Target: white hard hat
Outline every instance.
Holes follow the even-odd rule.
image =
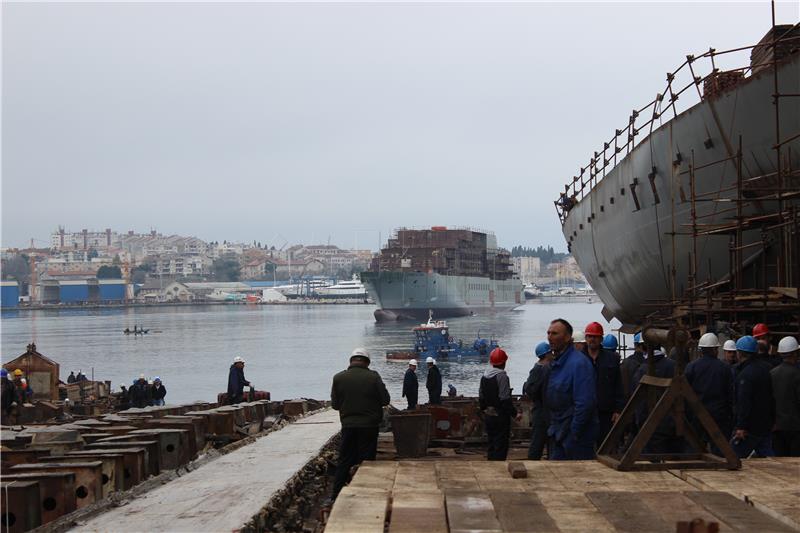
[[[408,364],[411,366],[417,366],[417,360],[415,359],[411,359]]]
[[[586,342],[585,333],[581,331],[575,331],[572,336],[574,344],[575,343],[584,343]]]
[[[358,357],[365,358],[370,361],[370,357],[369,353],[366,348],[362,347],[357,347],[359,348],[354,349],[352,353],[351,354],[351,358],[354,357]]]
[[[140,374],[139,379],[145,379],[145,375],[144,374]]]
[[[722,348],[726,351],[736,351],[736,344],[734,340],[730,339],[726,340]]]
[[[233,360],[233,363],[244,363],[244,359],[243,358],[239,356],[235,356]]]
[[[788,336],[781,339],[778,346],[778,353],[783,354],[789,354],[799,349],[800,347],[795,337]]]
[[[435,360],[433,357],[429,356],[426,360],[426,363],[431,363],[435,364],[436,361]]]
[[[701,336],[698,345],[701,348],[716,348],[720,347],[720,343],[716,334],[709,332]]]

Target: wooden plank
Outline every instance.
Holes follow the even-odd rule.
[[[552,491],[544,490],[536,493],[550,516],[555,522],[560,532],[581,533],[590,532],[610,532],[615,531],[613,526],[585,496],[583,492],[569,491]]]
[[[396,462],[374,462],[369,461],[361,463],[358,468],[349,486],[358,487],[374,488],[389,491],[393,488],[398,465]]]
[[[426,533],[448,533],[448,527],[444,496],[441,491],[401,490],[394,490],[392,501],[391,520],[389,526],[389,533],[416,533],[424,531]]]
[[[484,533],[494,532],[501,533],[502,529],[496,516],[492,500],[486,492],[471,490],[446,490],[445,495],[448,521],[451,533],[479,532]]]
[[[763,496],[759,495],[750,497],[748,501],[753,504],[755,508],[791,527],[800,532],[800,489],[792,492],[773,492],[768,495]]]
[[[348,486],[342,490],[336,500],[325,528],[326,533],[384,533],[389,497],[389,492],[372,489],[361,489]]]
[[[657,514],[652,511],[646,502],[642,501],[637,492],[599,491],[597,492],[587,492],[586,496],[597,508],[607,521],[611,523],[618,531],[624,532],[639,533],[643,531],[654,532],[672,533],[675,526],[665,521]]]
[[[775,477],[783,481],[797,486],[800,475],[800,462],[790,463],[783,462],[769,458],[759,459],[748,459],[744,461],[748,468],[753,468],[759,471]]]
[[[394,480],[394,490],[395,492],[407,489],[412,489],[422,491],[438,491],[438,485],[435,463],[431,462],[418,462],[400,462]]]
[[[699,470],[681,471],[680,476],[692,485],[704,490],[726,491],[738,498],[769,494],[775,492],[796,490],[797,484],[787,483],[776,477],[751,467],[738,471],[707,471]]]
[[[657,514],[668,524],[676,524],[681,521],[690,521],[697,518],[702,519],[707,523],[714,522],[718,523],[721,532],[729,532],[734,530],[729,525],[697,503],[691,500],[683,493],[674,491],[668,492],[645,491],[639,493],[641,499],[653,512]]]
[[[497,518],[501,525],[503,531],[525,533],[529,532],[542,533],[559,532],[558,528],[537,494],[529,492],[507,492],[497,491],[490,494]]]
[[[460,463],[437,462],[436,466],[438,482],[439,487],[444,490],[453,489],[474,490],[478,485],[478,481],[471,465],[459,462]]]
[[[527,470],[525,466],[522,462],[512,461],[507,464],[508,471],[511,476],[511,478],[516,479],[527,478],[528,474]]]
[[[753,507],[741,500],[726,492],[709,492],[687,491],[686,496],[693,501],[701,505],[711,513],[727,523],[736,531],[741,531],[765,533],[774,533],[791,532],[796,530]]]

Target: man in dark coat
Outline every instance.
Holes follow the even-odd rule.
[[[481,379],[479,387],[479,406],[485,415],[485,425],[488,438],[487,459],[505,461],[508,453],[511,424],[511,420],[517,417],[517,411],[512,402],[509,378],[504,369],[508,358],[506,352],[500,348],[495,348],[490,355],[491,368],[487,369]]]
[[[626,402],[629,400],[635,390],[633,386],[634,377],[640,365],[644,363],[646,352],[646,346],[641,337],[641,333],[637,333],[634,337],[634,352],[622,361],[620,367],[624,397]]]
[[[599,427],[596,439],[598,448],[606,437],[625,405],[620,366],[620,357],[615,351],[603,347],[603,330],[601,325],[595,321],[586,326],[585,333],[587,343],[585,353],[589,358],[594,368],[596,385],[596,402],[599,421]]]
[[[165,405],[165,397],[167,392],[165,387],[161,381],[159,377],[155,377],[151,389],[152,405],[157,406],[161,406]]]
[[[771,434],[775,420],[775,408],[769,364],[757,356],[757,341],[751,336],[742,336],[736,343],[740,362],[736,368],[735,385],[735,414],[734,433],[731,444],[738,457],[743,458],[749,457],[753,453],[760,457],[774,456]]]
[[[725,439],[729,439],[732,432],[732,397],[733,377],[730,366],[718,358],[720,344],[717,336],[710,332],[703,335],[698,343],[702,356],[694,360],[687,365],[685,371],[685,376],[689,384],[704,406],[716,423]],[[720,454],[719,450],[712,444],[712,448],[715,453]]]
[[[132,407],[141,408],[149,406],[151,402],[150,388],[144,376],[145,375],[140,375],[139,379],[133,384],[129,390],[130,403]]]
[[[666,415],[655,430],[645,448],[646,453],[682,453],[684,449],[684,441],[676,432],[675,421],[671,415]],[[662,349],[654,349],[653,356],[654,376],[661,378],[673,378],[676,364],[674,360],[667,357]],[[649,415],[647,402],[642,402],[636,413],[637,424],[640,428]],[[634,379],[634,391],[644,375],[648,374],[649,361],[645,360],[636,373]]]
[[[798,366],[798,341],[793,337],[784,337],[778,344],[778,353],[782,358],[782,364],[770,371],[776,409],[776,421],[773,433],[773,445],[776,455],[781,456],[800,457],[800,370]]]
[[[428,357],[426,360],[428,370],[426,382],[426,386],[429,396],[429,404],[435,405],[442,403],[441,397],[442,389],[442,378],[439,370],[433,357]]]
[[[403,382],[402,397],[406,397],[408,404],[407,410],[412,410],[417,407],[418,399],[418,387],[419,389],[418,379],[416,374],[417,362],[415,359],[409,360],[409,366],[405,373]]]
[[[549,365],[552,360],[552,352],[548,342],[540,342],[535,349],[535,354],[538,360],[531,370],[522,390],[532,402],[532,433],[528,453],[528,460],[541,460],[547,438],[547,427],[549,422],[546,409],[544,404],[543,391],[546,382]]]
[[[78,380],[77,379],[73,370],[72,372],[71,370],[70,374],[67,379],[67,383],[70,384],[74,383]]]
[[[8,379],[8,371],[4,368],[0,370],[0,379],[2,402],[2,414],[6,417],[10,415],[12,408],[12,406],[16,400],[16,395],[15,386],[12,380]]]
[[[377,443],[379,426],[383,418],[383,407],[389,404],[390,396],[379,374],[369,369],[370,360],[368,351],[363,348],[358,348],[351,354],[349,368],[336,374],[333,379],[331,394],[332,408],[339,411],[342,429],[338,463],[333,488],[332,498],[336,498],[348,479],[351,468],[365,460],[374,460],[377,452]]]
[[[235,404],[240,403],[244,400],[243,391],[245,386],[250,386],[251,384],[247,379],[246,381],[243,370],[245,363],[242,357],[236,356],[229,370],[228,384],[227,389],[227,395],[229,404]]]

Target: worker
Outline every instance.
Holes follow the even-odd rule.
[[[534,351],[537,361],[532,368],[526,381],[523,386],[523,391],[532,403],[532,431],[528,454],[528,460],[541,460],[547,438],[548,417],[543,399],[543,387],[546,382],[549,365],[552,360],[552,351],[548,342],[544,341],[537,344]]]
[[[584,333],[586,337],[586,349],[584,353],[588,356],[594,368],[596,389],[596,404],[599,421],[599,426],[596,438],[596,443],[599,448],[616,421],[625,405],[620,366],[620,357],[615,351],[617,343],[616,339],[613,335],[609,335],[604,338],[602,325],[597,322],[592,322],[586,326]]]
[[[71,371],[70,374],[67,379],[67,383],[70,384],[75,383],[76,381],[76,377],[74,371]]]
[[[782,364],[770,371],[776,411],[776,420],[773,432],[773,448],[776,456],[800,457],[800,369],[798,365],[798,343],[795,337],[787,336],[780,340],[777,352],[782,358]]]
[[[165,397],[167,392],[160,378],[161,377],[156,376],[153,381],[153,384],[151,388],[152,405],[157,406],[165,406]]]
[[[457,391],[456,387],[452,384],[448,384],[448,397],[453,398],[457,397]]]
[[[409,361],[408,367],[405,373],[403,382],[402,397],[406,397],[408,404],[407,410],[411,410],[416,409],[418,401],[418,379],[416,374],[417,364],[416,358]]]
[[[757,357],[769,364],[772,368],[776,367],[782,363],[782,358],[773,352],[771,344],[771,334],[767,325],[763,323],[758,323],[753,328],[753,338],[755,338],[758,344],[758,350]]]
[[[586,348],[586,339],[584,333],[581,331],[576,331],[573,335],[573,346],[577,351],[584,352]]]
[[[661,421],[655,430],[645,448],[646,453],[682,453],[684,449],[683,439],[677,435],[674,418],[670,415],[666,415]],[[663,350],[654,346],[653,357],[654,377],[673,379],[676,365],[674,360],[667,357]],[[640,428],[649,415],[647,402],[642,402],[635,414],[637,426]],[[638,369],[634,377],[634,391],[644,375],[648,374],[649,363],[647,359]]]
[[[642,338],[641,333],[636,333],[633,340],[634,350],[632,354],[624,359],[621,363],[620,368],[623,391],[626,403],[630,398],[634,391],[633,382],[634,376],[640,365],[644,362],[646,354],[646,346]]]
[[[574,349],[571,341],[573,328],[566,320],[559,318],[551,322],[547,332],[548,340],[553,356],[544,393],[544,401],[550,417],[548,432],[552,460],[570,460],[593,459],[595,455],[594,446],[598,429],[598,422],[596,410],[596,390],[595,375],[592,364],[585,355]]]
[[[426,382],[426,387],[428,391],[429,399],[429,404],[435,405],[442,403],[441,397],[442,389],[442,377],[434,358],[429,356],[426,360],[428,370]]]
[[[732,431],[732,398],[733,376],[729,365],[718,358],[718,353],[720,346],[718,337],[713,332],[709,332],[700,337],[698,344],[702,356],[690,362],[685,369],[685,376],[689,384],[720,430],[725,439],[730,438]],[[714,453],[721,455],[721,451],[708,439]]]
[[[81,382],[88,381],[88,378],[81,372],[83,371],[79,369],[78,373],[76,377],[76,382]]]
[[[775,408],[769,364],[757,356],[758,342],[753,336],[743,336],[736,341],[738,356],[741,362],[736,368],[734,399],[735,403],[735,415],[734,432],[731,444],[738,458],[745,458],[754,453],[760,457],[774,456],[771,439],[771,433],[775,419]]]
[[[236,404],[240,403],[244,400],[243,391],[245,386],[250,386],[251,384],[247,379],[246,381],[243,370],[245,363],[244,359],[239,356],[235,356],[233,362],[230,367],[229,372],[227,391],[227,397],[229,404]]]
[[[22,403],[33,403],[33,398],[34,392],[32,388],[28,383],[26,378],[21,378],[20,383],[21,381],[21,393]]]
[[[377,452],[378,429],[383,417],[383,407],[389,404],[390,396],[379,374],[369,369],[370,359],[369,354],[365,348],[356,348],[350,356],[348,369],[334,375],[331,392],[332,409],[338,410],[342,429],[338,463],[333,488],[332,499],[336,498],[348,479],[351,468],[365,460],[374,460]]]
[[[151,401],[151,392],[146,380],[144,374],[141,374],[131,387],[129,391],[130,401],[131,406],[137,408],[143,408],[150,405]]]
[[[10,416],[12,408],[16,400],[16,395],[15,386],[12,380],[8,376],[8,371],[4,368],[0,370],[0,395],[2,403],[2,415],[6,417]]]
[[[724,360],[730,367],[732,367],[738,364],[736,346],[736,341],[729,339],[723,344]]]
[[[15,369],[13,373],[13,377],[12,382],[14,386],[15,397],[15,401],[18,406],[21,406],[25,401],[23,388],[22,381],[23,377],[23,373],[21,369]]]
[[[479,385],[479,406],[485,417],[485,424],[488,440],[488,447],[487,456],[488,460],[506,461],[508,452],[511,424],[511,420],[517,417],[517,412],[512,401],[510,383],[505,368],[508,356],[504,350],[498,347],[491,352],[489,360],[491,367],[484,372]]]

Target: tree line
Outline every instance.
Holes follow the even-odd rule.
[[[559,252],[555,252],[552,246],[545,247],[541,246],[535,248],[518,245],[511,248],[511,257],[539,257],[542,263],[547,264],[561,261],[567,257],[568,253]]]

